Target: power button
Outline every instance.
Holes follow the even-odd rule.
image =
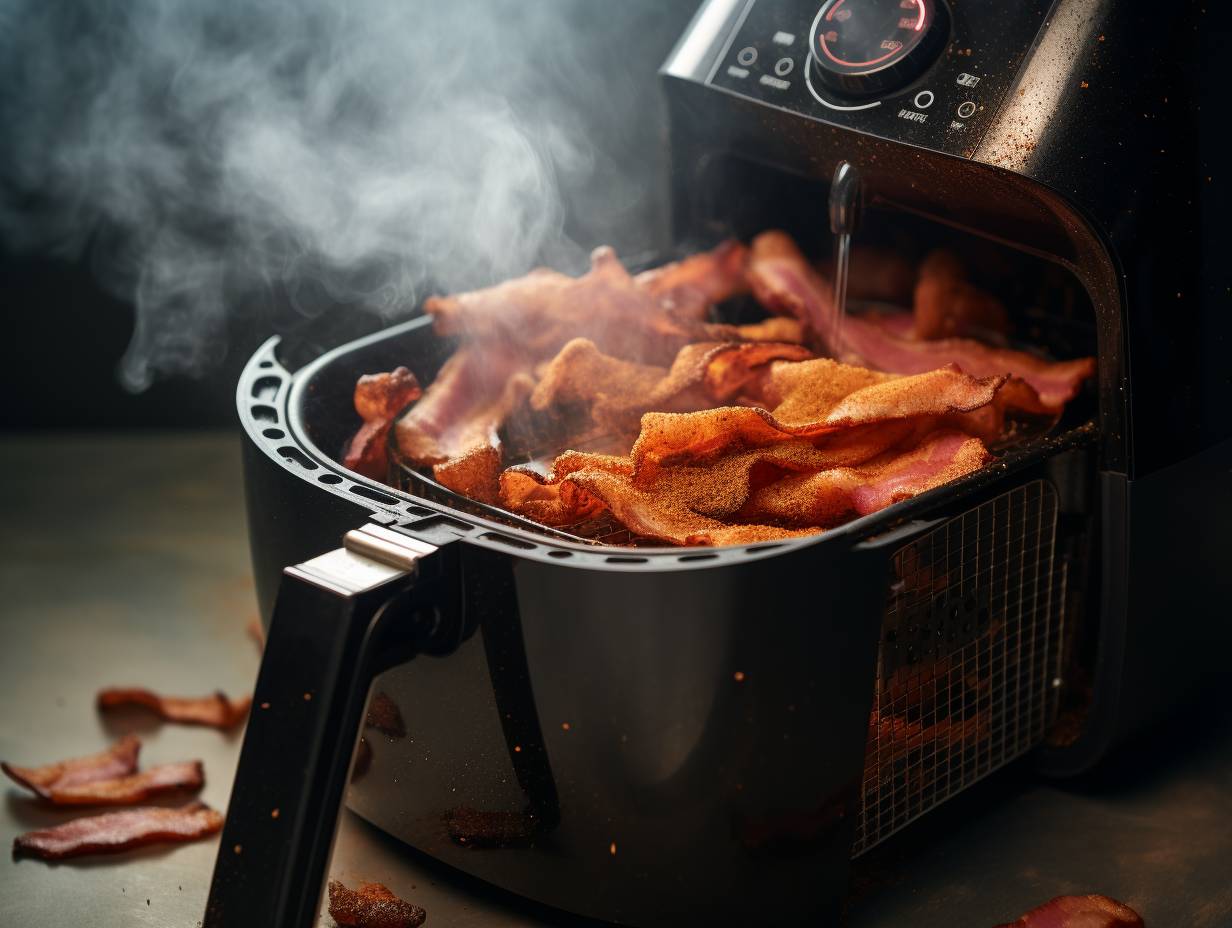
[[[957,115],[961,118],[966,119],[973,115],[976,110],[976,103],[969,101],[961,103],[957,110]]]

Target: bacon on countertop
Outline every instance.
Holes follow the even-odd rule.
[[[97,781],[113,780],[133,774],[137,769],[141,740],[132,734],[125,736],[106,750],[93,755],[61,761],[35,768],[21,767],[0,761],[0,769],[13,780],[43,798],[49,798],[53,791],[85,786]]]
[[[340,881],[332,880],[328,883],[329,913],[337,925],[347,928],[417,928],[426,921],[426,913],[424,909],[399,898],[382,883],[362,883],[357,890],[351,890]]]
[[[14,853],[54,860],[96,853],[112,853],[155,843],[191,841],[216,833],[223,826],[223,816],[203,803],[194,802],[179,808],[144,807],[79,818],[51,828],[34,831],[18,836],[14,841]]]
[[[366,375],[359,378],[354,392],[354,407],[364,423],[352,438],[342,462],[349,469],[376,480],[383,480],[387,473],[387,437],[393,421],[399,412],[423,393],[414,375],[406,367],[399,367],[390,372]]]
[[[1060,896],[1026,913],[1014,922],[1001,925],[996,928],[1145,928],[1143,919],[1131,908],[1107,896],[1095,894],[1080,896]]]
[[[167,721],[178,723],[228,729],[240,724],[247,718],[252,698],[247,696],[233,701],[220,690],[208,696],[190,698],[161,696],[145,688],[129,687],[125,688],[107,688],[98,693],[97,704],[100,711],[107,711],[129,706],[136,706],[149,709]]]
[[[46,798],[56,805],[132,805],[166,793],[199,790],[204,784],[203,762],[195,760],[158,765],[143,771],[125,776],[50,789]]]
[[[789,236],[781,232],[766,232],[753,242],[749,270],[750,283],[755,297],[770,311],[799,319],[811,328],[837,358],[862,362],[879,369],[902,374],[922,373],[952,363],[977,378],[1010,374],[1030,384],[1045,407],[1056,411],[1076,394],[1083,381],[1094,375],[1096,363],[1092,357],[1054,363],[1021,351],[992,347],[971,339],[910,340],[894,336],[885,327],[850,313],[840,327],[828,286],[805,259]]]

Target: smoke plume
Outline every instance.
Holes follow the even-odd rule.
[[[164,373],[200,373],[225,354],[227,329],[244,313],[260,317],[262,303],[277,291],[301,317],[358,306],[389,320],[409,313],[428,288],[450,290],[481,285],[543,263],[573,271],[593,245],[610,240],[624,252],[638,249],[662,207],[652,183],[655,131],[645,56],[631,56],[613,36],[661,35],[678,27],[681,12],[665,13],[659,4],[602,4],[580,0],[229,0],[220,4],[190,0],[0,0],[0,237],[10,249],[88,256],[109,287],[133,300],[137,315],[133,339],[120,365],[121,380],[139,390]]]

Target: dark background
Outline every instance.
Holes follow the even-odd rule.
[[[246,358],[259,343],[288,325],[276,305],[249,307],[230,328],[226,356],[202,378],[164,377],[143,393],[128,393],[116,377],[116,366],[132,334],[135,313],[128,298],[106,291],[99,281],[100,248],[89,246],[78,258],[62,259],[43,252],[15,253],[8,243],[0,240],[0,294],[6,326],[0,365],[5,402],[0,405],[0,429],[80,429],[170,427],[227,427],[234,424],[233,387]],[[617,16],[598,18],[602,5],[589,0],[535,0],[555,4],[563,16],[580,23],[578,41],[586,43],[589,65],[645,101],[634,120],[613,121],[611,108],[568,100],[567,88],[561,88],[561,105],[572,106],[594,143],[616,169],[633,174],[650,187],[659,182],[665,170],[664,124],[655,73],[695,10],[696,0],[620,0]],[[313,322],[306,336],[325,348],[374,325],[373,320],[341,309]],[[663,217],[657,196],[638,219],[647,226],[648,240]],[[478,17],[489,0],[470,0]],[[277,293],[255,298],[278,303]],[[3,131],[21,133],[21,126],[8,125]],[[6,194],[5,178],[0,177],[0,195]],[[423,28],[433,28],[429,16]]]

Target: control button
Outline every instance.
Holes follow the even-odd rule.
[[[774,67],[775,74],[780,77],[784,77],[791,73],[794,67],[794,59],[785,57],[778,60]]]
[[[976,103],[969,101],[961,103],[957,110],[958,116],[965,119],[973,115],[976,110]]]
[[[758,81],[762,84],[780,90],[787,90],[790,86],[790,82],[767,75],[763,74]]]
[[[736,78],[746,78],[749,74],[749,70],[735,66],[729,66],[726,73],[730,76]]]
[[[921,90],[914,96],[913,105],[918,109],[927,109],[933,104],[935,97],[933,92],[929,90]]]
[[[737,56],[737,60],[740,65],[746,66],[750,66],[756,62],[758,55],[757,50],[751,46],[741,49]]]
[[[956,80],[957,85],[968,88],[974,88],[980,81],[980,77],[964,72],[959,74]]]
[[[795,40],[795,34],[779,31],[773,35],[773,43],[784,46],[791,46]]]

